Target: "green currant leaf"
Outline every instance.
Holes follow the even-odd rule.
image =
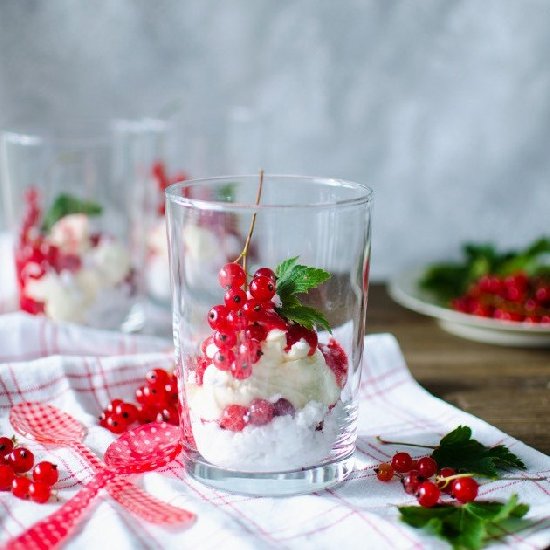
[[[97,202],[80,199],[67,193],[63,193],[58,195],[46,213],[42,225],[42,231],[47,232],[52,228],[54,224],[62,218],[70,214],[86,214],[92,216],[100,215],[102,212],[102,208]]]
[[[522,469],[527,468],[522,460],[505,446],[486,447],[478,441],[472,438],[472,429],[466,426],[460,426],[441,439],[439,446],[433,451],[432,457],[440,467],[452,467],[459,471],[472,473],[494,479],[498,478],[498,470],[503,470],[515,468]]]
[[[297,295],[304,294],[328,280],[332,276],[323,269],[298,265],[298,256],[279,263],[275,271],[277,279],[276,291],[281,301],[280,307],[277,308],[277,312],[288,320],[303,326],[310,331],[317,327],[330,331],[330,326],[325,316],[319,311],[302,303]]]
[[[456,550],[479,550],[495,539],[501,539],[512,531],[516,532],[529,526],[533,523],[523,519],[529,508],[527,504],[518,503],[517,495],[512,495],[507,502],[473,502],[460,506],[448,504],[441,505],[431,508],[423,508],[419,506],[399,507],[401,521],[414,528],[421,529],[446,541]]]

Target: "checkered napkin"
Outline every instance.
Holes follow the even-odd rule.
[[[390,334],[367,336],[363,378],[360,390],[360,418],[356,471],[342,486],[310,495],[287,498],[257,498],[230,494],[210,489],[186,476],[179,458],[162,471],[147,474],[134,480],[160,499],[196,512],[198,520],[189,528],[154,526],[136,518],[120,507],[104,491],[66,547],[81,550],[87,548],[174,548],[227,549],[292,548],[307,549],[342,548],[397,549],[448,548],[445,543],[406,526],[398,521],[397,505],[414,504],[414,498],[405,494],[398,482],[383,483],[376,480],[373,466],[389,458],[394,448],[378,445],[375,435],[428,443],[437,442],[442,435],[460,424],[472,426],[476,438],[489,445],[505,443],[526,462],[529,471],[519,475],[540,476],[550,472],[550,459],[476,418],[462,412],[427,393],[411,377],[395,339]],[[56,325],[44,319],[15,314],[0,316],[0,433],[12,433],[7,414],[13,404],[25,400],[48,402],[71,414],[90,428],[85,443],[101,456],[114,437],[96,424],[97,416],[112,398],[129,398],[150,367],[170,368],[172,359],[169,344],[161,339],[102,332],[68,325]],[[480,490],[480,497],[504,501],[514,492],[531,507],[528,517],[534,521],[531,528],[492,546],[519,549],[545,548],[550,542],[550,482],[502,480],[485,483]],[[70,449],[45,447],[25,440],[38,459],[51,459],[60,466],[59,498],[63,501],[71,497],[92,475],[91,467]],[[7,493],[0,493],[0,545],[58,507],[56,502],[43,505],[18,500]]]

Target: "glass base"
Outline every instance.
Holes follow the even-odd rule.
[[[223,469],[215,466],[205,461],[197,454],[188,453],[184,460],[187,473],[194,479],[214,488],[234,493],[258,496],[285,496],[310,493],[334,486],[343,481],[352,473],[354,465],[354,458],[353,453],[345,457],[319,466],[284,472],[260,473],[249,473]]]

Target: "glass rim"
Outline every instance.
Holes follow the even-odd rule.
[[[165,195],[167,202],[187,207],[191,206],[203,210],[232,211],[247,211],[289,209],[331,209],[372,204],[374,191],[365,184],[343,179],[319,176],[308,176],[288,174],[278,174],[264,173],[264,179],[286,179],[315,182],[336,187],[343,186],[361,191],[360,195],[356,197],[324,202],[298,204],[294,203],[268,204],[258,204],[246,202],[237,202],[231,203],[214,199],[198,199],[185,197],[180,191],[197,184],[214,183],[228,180],[249,179],[253,178],[258,181],[258,174],[248,174],[208,177],[185,180],[172,184],[166,188]]]

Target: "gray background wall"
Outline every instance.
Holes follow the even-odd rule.
[[[86,123],[91,129],[111,117],[176,112],[189,139],[181,160],[197,175],[263,167],[270,171],[336,176],[368,182],[376,191],[373,270],[376,277],[386,276],[404,266],[431,258],[456,255],[458,243],[465,239],[494,240],[503,245],[520,245],[550,229],[550,2],[546,0],[247,0],[42,0],[3,0],[0,4],[0,123],[3,127],[31,123],[51,127]]]

